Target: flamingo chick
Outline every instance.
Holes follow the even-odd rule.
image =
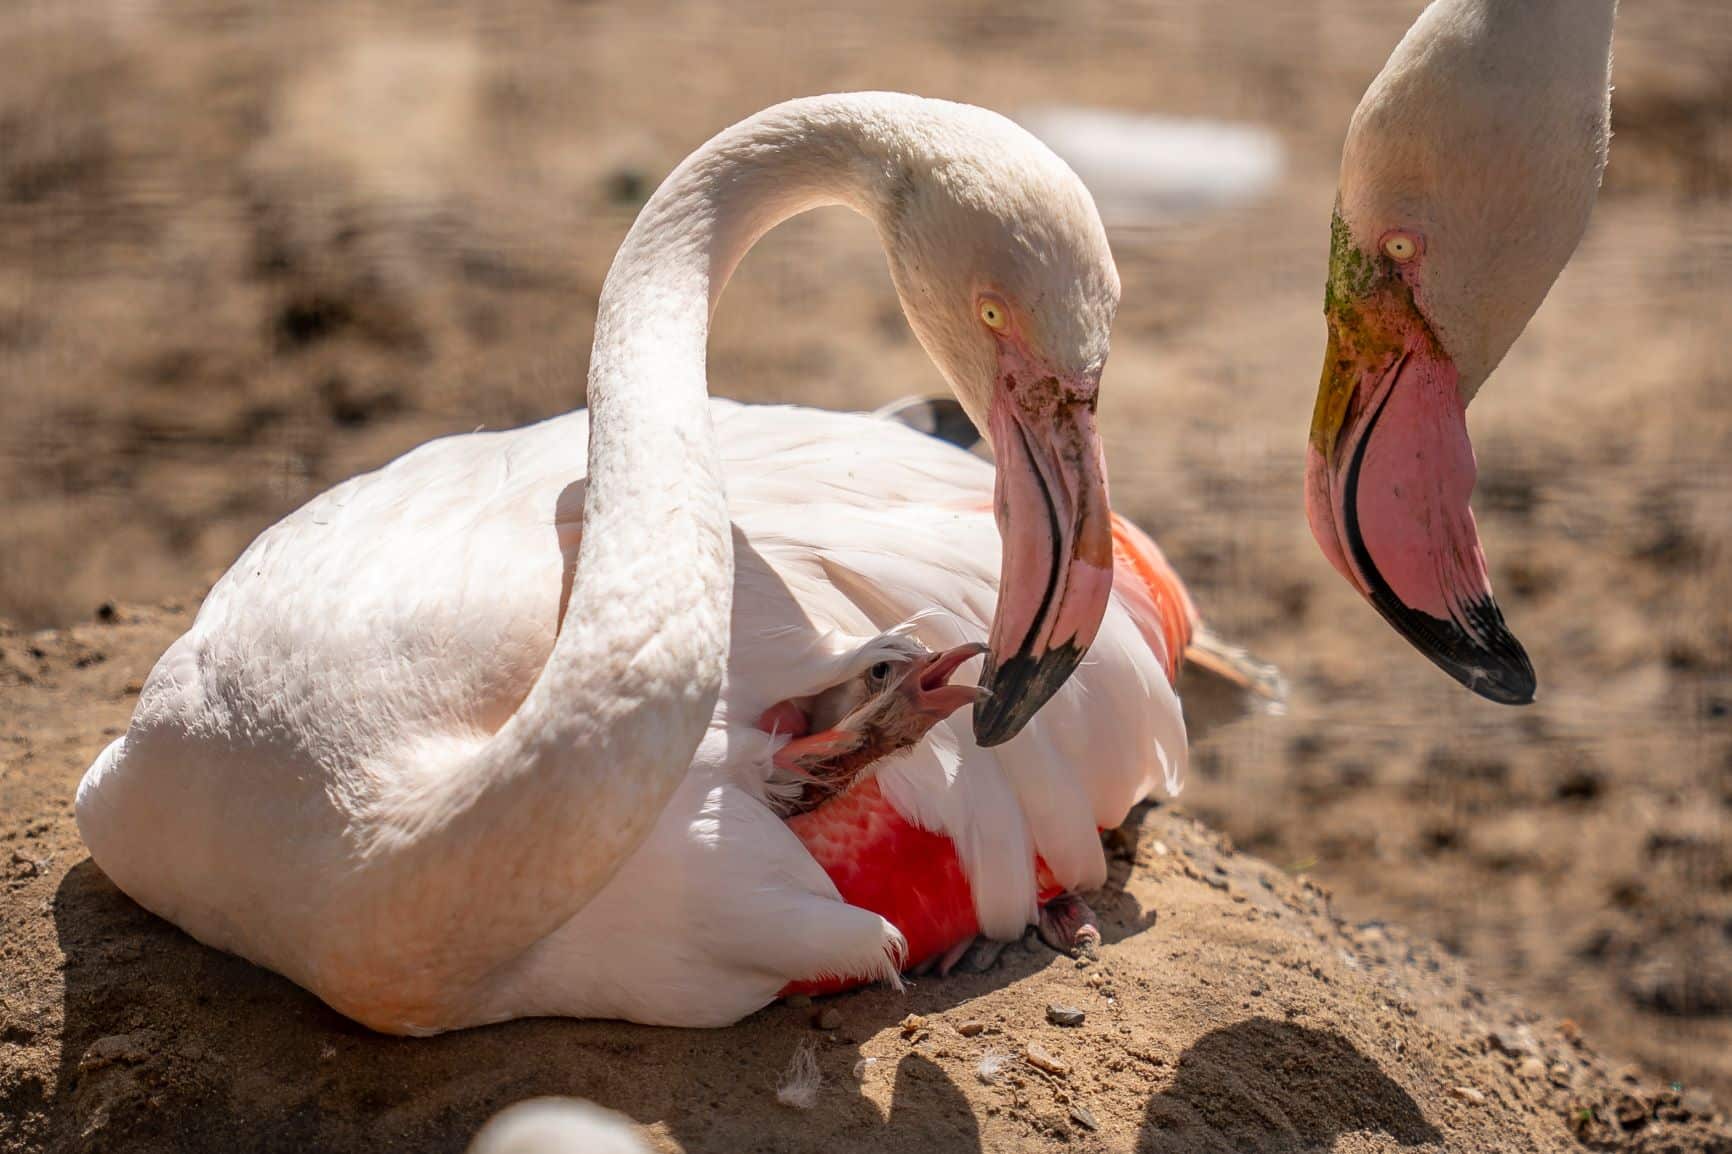
[[[888,653],[860,674],[804,700],[781,701],[764,712],[757,725],[767,732],[792,738],[773,757],[773,765],[786,776],[772,779],[768,786],[782,817],[810,811],[826,798],[848,790],[874,763],[917,744],[934,725],[961,707],[973,704],[983,691],[975,686],[948,685],[948,678],[962,664],[987,652],[985,644],[968,643],[932,654],[917,639],[895,632],[881,639]]]

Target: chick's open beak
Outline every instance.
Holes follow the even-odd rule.
[[[899,685],[897,690],[905,695],[913,709],[937,722],[964,706],[973,704],[985,694],[975,685],[950,684],[949,679],[961,665],[986,652],[987,646],[979,643],[969,643],[916,660]]]

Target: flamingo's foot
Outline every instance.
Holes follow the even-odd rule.
[[[1080,896],[1062,891],[1042,906],[1035,928],[1041,940],[1052,949],[1068,956],[1094,958],[1102,941],[1098,916]],[[985,973],[997,965],[1004,951],[1012,942],[977,936],[958,943],[946,951],[929,957],[907,972],[913,977],[937,976],[947,977],[954,973]]]
[[[1074,956],[1094,957],[1098,951],[1101,939],[1098,917],[1081,897],[1070,893],[1062,893],[1042,906],[1037,924],[1037,931],[1042,941],[1058,952]]]
[[[947,964],[940,965],[940,976],[948,976],[950,972],[984,973],[995,967],[1010,942],[980,936],[954,949],[946,957]]]
[[[959,942],[943,953],[929,957],[908,971],[909,976],[918,978],[933,975],[947,977],[954,973],[984,973],[995,966],[1005,948],[1013,943],[977,936]]]

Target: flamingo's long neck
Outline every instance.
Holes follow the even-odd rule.
[[[441,957],[441,984],[477,980],[580,911],[643,839],[685,773],[715,704],[727,658],[733,568],[730,525],[707,399],[705,351],[710,311],[735,266],[758,237],[781,220],[815,206],[841,203],[878,218],[886,209],[887,155],[904,119],[927,119],[929,104],[912,98],[877,95],[817,98],[780,105],[719,135],[677,168],[646,206],[616,257],[602,293],[589,378],[590,452],[583,535],[566,620],[541,675],[511,720],[463,765],[442,770],[371,839],[373,895],[384,905],[401,957]]]
[[[1597,87],[1597,80],[1605,76],[1618,0],[1472,0],[1484,11],[1489,33],[1503,46],[1502,60],[1525,69],[1586,70],[1586,80]]]

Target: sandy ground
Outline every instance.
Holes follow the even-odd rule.
[[[1141,811],[1115,837],[1111,882],[1090,900],[1103,919],[1104,947],[1094,962],[1058,956],[1031,937],[992,972],[767,1009],[731,1030],[687,1031],[542,1019],[417,1041],[383,1038],[344,1020],[283,979],[201,946],[127,900],[83,854],[67,800],[85,763],[126,718],[133,688],[188,613],[120,608],[109,623],[28,637],[0,636],[7,677],[0,685],[0,801],[19,826],[0,835],[1,888],[0,1151],[457,1151],[493,1111],[524,1097],[553,1093],[587,1096],[641,1120],[660,1149],[700,1152],[1075,1150],[1178,1154],[1266,1150],[1499,1150],[1732,1151],[1732,1134],[1702,1091],[1682,1094],[1600,1057],[1575,1026],[1547,1020],[1477,986],[1460,963],[1395,929],[1342,923],[1321,886],[1234,851],[1223,837],[1169,808]],[[796,1050],[811,1046],[825,1082],[809,1110],[777,1104],[777,1084]],[[1048,1006],[1084,1011],[1079,1027],[1051,1024]]]
[[[535,1023],[416,1047],[359,1036],[281,983],[195,946],[128,907],[84,859],[65,809],[77,778],[181,612],[36,638],[35,629],[90,621],[103,603],[190,606],[255,532],[324,487],[439,433],[518,423],[579,404],[594,300],[611,254],[645,191],[706,134],[776,99],[828,89],[887,86],[1015,110],[1055,101],[1256,121],[1281,134],[1290,168],[1267,197],[1226,213],[1114,231],[1125,296],[1103,392],[1115,503],[1161,539],[1217,627],[1283,665],[1294,688],[1287,716],[1245,722],[1199,744],[1186,809],[1278,868],[1325,882],[1349,926],[1404,924],[1442,969],[1352,970],[1337,952],[1367,953],[1307,913],[1248,925],[1221,893],[1177,876],[1190,848],[1135,874],[1126,891],[1159,922],[1110,948],[1124,1019],[1167,1066],[1144,1064],[1112,1034],[1070,1051],[1102,1131],[1077,1143],[1359,1149],[1473,1137],[1505,1124],[1541,1148],[1567,1142],[1575,1093],[1608,1119],[1613,1085],[1583,1067],[1574,1091],[1524,1089],[1484,1040],[1516,997],[1553,1058],[1556,1020],[1665,1083],[1732,1098],[1732,13],[1721,3],[1649,0],[1620,14],[1612,169],[1592,230],[1546,306],[1474,407],[1481,526],[1507,614],[1540,668],[1541,703],[1515,712],[1470,699],[1398,642],[1315,554],[1299,514],[1301,456],[1323,340],[1319,301],[1335,160],[1347,114],[1419,5],[1352,0],[1192,3],[885,3],[869,16],[838,7],[691,4],[113,3],[21,5],[0,27],[0,617],[17,622],[0,655],[0,1139],[10,1150],[97,1142],[224,1150],[269,1131],[286,1147],[457,1146],[485,1108],[539,1089],[585,1090],[665,1126],[667,1141],[798,1149],[795,1136],[884,1115],[922,1141],[1015,1146],[1061,1105],[1025,1070],[1027,1106],[971,1077],[978,1051],[1040,1037],[1043,1005],[1077,976],[1042,954],[985,981],[844,1000],[856,1045],[823,1043],[833,1094],[814,1115],[780,1116],[767,1095],[804,1019],[783,1009],[716,1036]],[[856,408],[942,387],[901,321],[868,228],[836,211],[790,224],[747,260],[716,320],[711,381],[725,395]],[[1271,1051],[1295,1068],[1354,1070],[1365,1096],[1335,1097],[1321,1078],[1286,1083],[1258,1064]],[[940,1012],[926,1051],[879,1031],[911,1010]],[[1003,1038],[963,1043],[945,1032],[952,1017],[1005,1014]],[[1421,1014],[1385,1026],[1372,991],[1391,974]],[[843,1089],[857,1050],[878,1057],[861,1096]],[[1255,979],[1304,1013],[1292,1020],[1249,996]],[[1169,847],[1211,844],[1159,812]],[[1447,1096],[1455,1081],[1485,1088],[1488,1105]],[[1463,1010],[1461,969],[1487,993]]]

